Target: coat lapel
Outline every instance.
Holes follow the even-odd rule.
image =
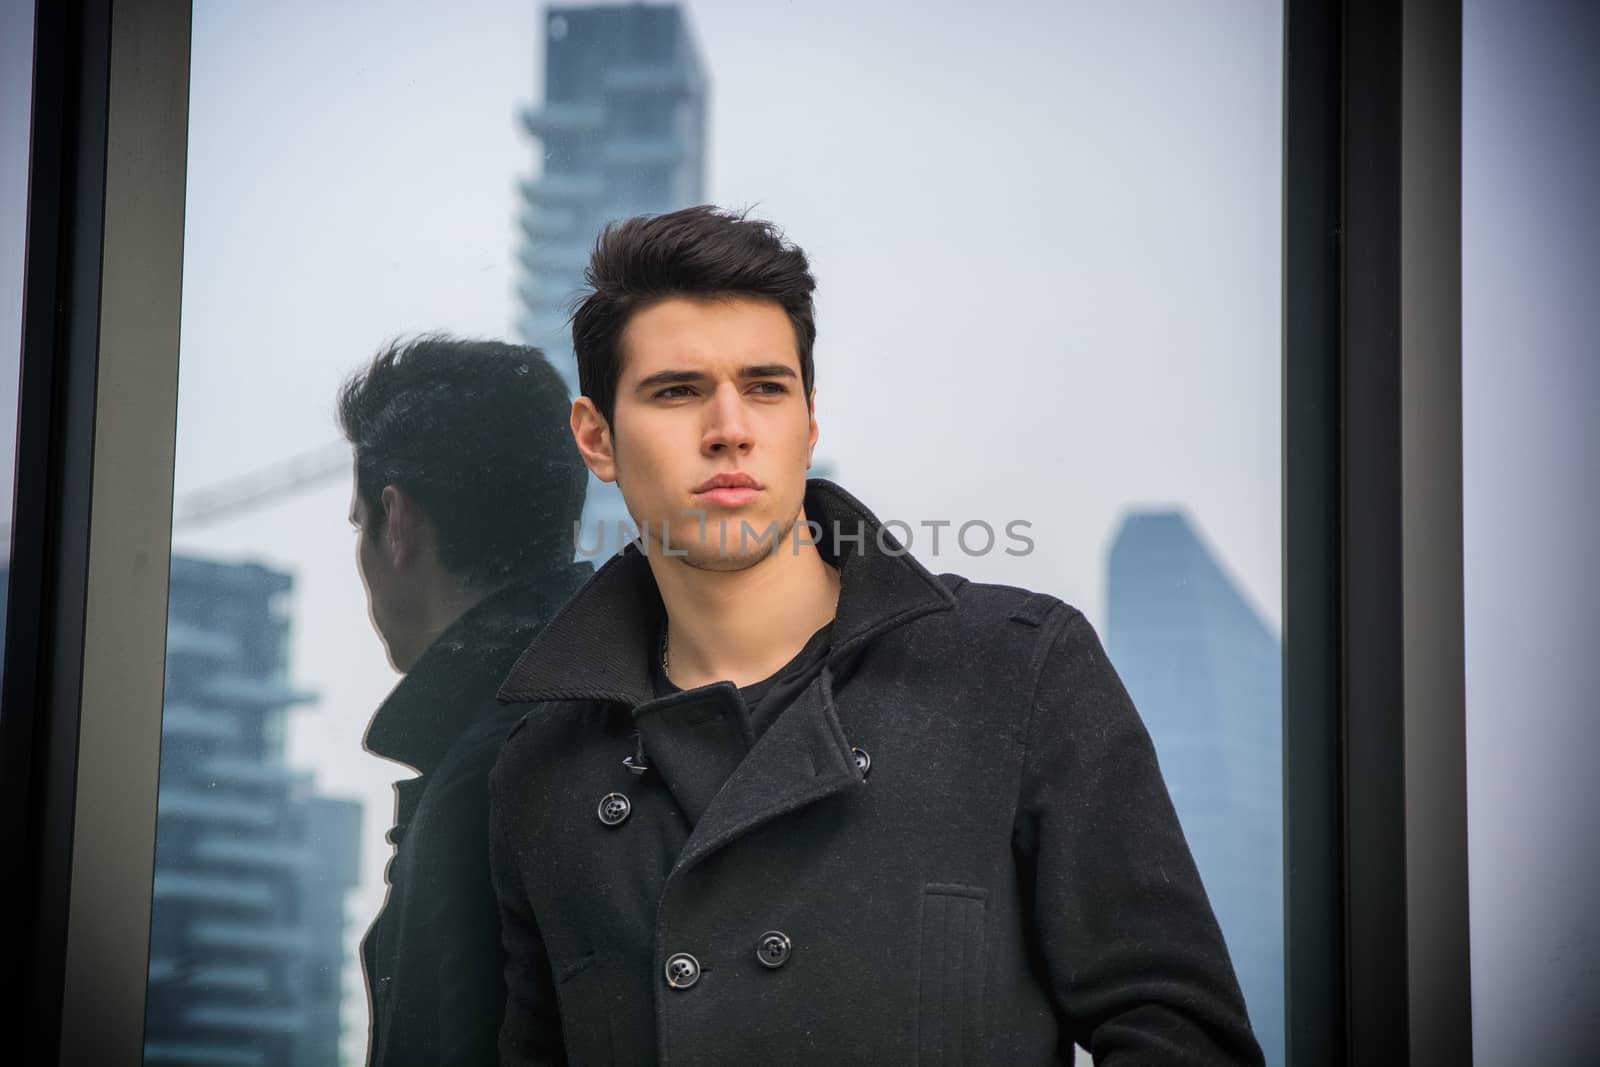
[[[752,730],[749,714],[736,687],[727,681],[710,686],[676,693],[650,701],[634,709],[633,716],[650,763],[674,797],[692,827],[696,826],[712,801],[752,748]]]
[[[825,666],[818,676],[770,726],[730,774],[697,821],[672,871],[673,877],[752,830],[783,815],[864,782],[837,717],[832,697],[832,672]]]

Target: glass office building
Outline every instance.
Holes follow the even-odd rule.
[[[676,5],[550,7],[544,19],[544,101],[522,113],[522,126],[539,148],[540,172],[521,183],[517,328],[522,340],[543,350],[577,396],[579,380],[566,321],[599,230],[610,221],[642,214],[660,214],[705,200],[708,80],[684,10]],[[629,518],[618,489],[591,476],[584,518],[584,554],[598,560],[620,548],[616,521]]]
[[[1107,650],[1151,733],[1166,782],[1227,944],[1268,1063],[1283,1063],[1282,783],[1276,762],[1282,735],[1282,644],[1185,513],[1171,509],[1130,514],[1117,530],[1109,556]]]
[[[308,772],[289,765],[284,750],[288,714],[313,696],[293,687],[286,659],[291,576],[250,563],[223,563],[176,556],[172,560],[150,952],[145,1064],[317,1067],[338,1062],[341,984],[345,968],[345,894],[355,884],[361,815],[358,804],[320,794]]]

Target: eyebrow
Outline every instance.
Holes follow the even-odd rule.
[[[644,377],[635,387],[635,391],[645,391],[656,387],[703,382],[709,377],[704,372],[685,370],[663,370]],[[772,378],[783,378],[796,379],[799,375],[790,367],[782,363],[749,365],[739,368],[738,375],[741,379]]]

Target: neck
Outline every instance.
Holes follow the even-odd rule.
[[[706,570],[691,566],[682,558],[652,553],[648,559],[667,613],[671,681],[684,690],[725,680],[742,687],[760,681],[783,667],[836,612],[840,586],[839,571],[825,562],[814,546],[806,545],[798,553],[782,548],[749,567],[735,571]],[[805,522],[803,511],[796,522]]]

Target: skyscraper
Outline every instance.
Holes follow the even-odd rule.
[[[1284,1061],[1282,838],[1282,643],[1242,595],[1186,517],[1172,510],[1128,515],[1115,536],[1109,558],[1107,650],[1153,736],[1161,768],[1237,970],[1254,1025],[1270,1065]]]
[[[172,559],[144,1063],[321,1066],[337,1063],[346,893],[357,881],[360,809],[355,802],[316,795],[310,775],[287,765],[284,754],[287,710],[312,698],[288,684],[286,648],[289,624],[284,603],[291,577],[253,564],[216,563],[176,556]]]
[[[542,148],[540,174],[522,183],[520,315],[517,328],[523,340],[542,349],[577,396],[578,377],[566,320],[597,235],[606,222],[639,214],[662,213],[703,202],[705,181],[707,80],[683,10],[674,4],[549,8],[545,18],[544,102],[524,112],[523,127]],[[594,559],[617,550],[616,521],[628,519],[617,489],[591,478],[584,520],[584,532],[604,528],[605,542],[584,552]]]

